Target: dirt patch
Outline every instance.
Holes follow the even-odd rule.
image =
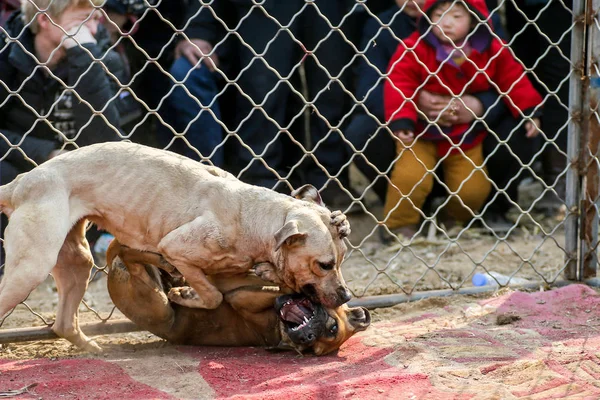
[[[38,383],[25,398],[52,398],[59,394],[66,399],[151,398],[159,399],[216,398],[272,399],[292,396],[301,399],[379,398],[452,399],[497,399],[600,398],[600,293],[582,285],[571,285],[560,289],[530,293],[508,290],[485,296],[458,296],[426,299],[373,311],[373,326],[349,340],[337,354],[323,357],[298,357],[292,353],[271,353],[259,348],[219,348],[171,346],[143,332],[98,338],[107,348],[105,353],[97,356],[66,351],[53,358],[29,359],[17,349],[27,345],[11,345],[12,356],[0,355],[0,392]],[[506,325],[497,325],[498,316],[521,316]],[[57,342],[36,344],[47,346]]]

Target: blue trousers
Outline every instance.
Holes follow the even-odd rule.
[[[223,142],[223,130],[217,121],[221,120],[221,113],[217,96],[218,90],[216,76],[205,66],[192,69],[191,63],[184,57],[179,57],[172,65],[170,72],[177,82],[182,82],[189,92],[189,95],[182,86],[176,86],[165,100],[163,118],[176,132],[183,133],[190,145],[186,144],[184,140],[177,139],[168,149],[196,160],[200,159],[193,147],[205,157],[209,157],[214,165],[222,167],[224,162],[224,149],[218,146]],[[169,145],[174,135],[167,127],[161,126],[158,130],[158,145],[164,148]],[[209,106],[214,116],[207,110],[203,110],[201,106]]]

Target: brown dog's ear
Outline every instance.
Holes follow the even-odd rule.
[[[348,310],[349,313],[348,318],[350,323],[356,332],[363,331],[367,329],[370,326],[371,320],[370,312],[366,308],[362,307],[355,307]]]
[[[326,207],[317,189],[313,185],[307,184],[291,192],[291,196],[297,199],[314,203],[320,206]]]
[[[284,243],[289,246],[295,245],[299,245],[303,244],[307,236],[307,234],[299,231],[297,221],[291,220],[286,223],[280,230],[275,233],[276,249],[277,251]]]

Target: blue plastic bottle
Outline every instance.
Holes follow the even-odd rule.
[[[510,284],[526,284],[532,282],[524,278],[512,277],[495,272],[491,271],[488,273],[475,273],[472,278],[472,284],[475,286],[499,286],[499,284],[503,286],[508,284],[510,278]]]

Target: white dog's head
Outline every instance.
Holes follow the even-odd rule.
[[[302,292],[312,300],[321,303],[327,307],[334,308],[343,304],[350,300],[351,294],[345,283],[340,270],[347,248],[343,240],[350,232],[349,224],[345,216],[340,211],[332,212],[325,207],[317,190],[312,185],[305,185],[291,194],[305,204],[295,208],[287,215],[284,225],[275,235],[277,258],[277,275],[283,283],[297,292]]]

